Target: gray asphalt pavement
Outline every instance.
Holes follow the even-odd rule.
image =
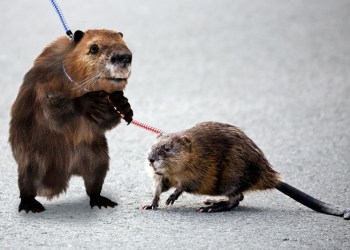
[[[188,128],[199,122],[211,120],[234,124],[242,128],[262,149],[285,181],[327,202],[350,207],[350,1],[313,0],[309,1],[254,0],[250,1],[210,0],[64,1],[58,0],[72,29],[106,28],[121,31],[133,54],[133,71],[126,94],[133,108],[136,119],[169,132]],[[219,249],[350,249],[350,222],[339,218],[316,213],[276,191],[248,194],[238,208],[231,212],[214,214],[201,214],[194,211],[206,197],[185,194],[171,207],[165,208],[164,203],[168,194],[163,194],[159,211],[142,211],[141,206],[150,203],[152,196],[152,184],[145,167],[145,154],[155,140],[155,135],[134,126],[123,124],[108,133],[110,149],[110,170],[104,183],[103,194],[119,203],[115,209],[90,209],[82,179],[72,177],[68,191],[52,201],[39,198],[48,211],[40,214],[18,213],[19,193],[17,186],[17,168],[8,143],[9,110],[15,98],[23,77],[35,58],[48,43],[64,33],[57,16],[48,1],[2,0],[0,20],[0,68],[1,72],[0,125],[0,249],[7,249]]]

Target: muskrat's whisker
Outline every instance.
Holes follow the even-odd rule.
[[[142,153],[135,151],[129,150],[124,152],[129,153],[139,156],[137,157],[142,157],[142,159],[147,159],[148,158],[147,154]]]

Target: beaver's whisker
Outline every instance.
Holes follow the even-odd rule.
[[[85,80],[80,84],[77,86],[71,89],[76,90],[82,90],[86,87],[93,83],[94,81],[95,80],[101,77],[107,70],[103,70],[103,71]]]

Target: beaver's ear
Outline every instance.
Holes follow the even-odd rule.
[[[83,37],[84,36],[84,32],[79,30],[77,30],[76,32],[75,30],[73,37],[73,41],[77,43],[80,42],[80,41]]]

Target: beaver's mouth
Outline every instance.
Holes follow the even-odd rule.
[[[106,78],[109,82],[110,81],[118,83],[124,81],[128,80],[126,79],[128,78],[118,78],[108,77]]]

